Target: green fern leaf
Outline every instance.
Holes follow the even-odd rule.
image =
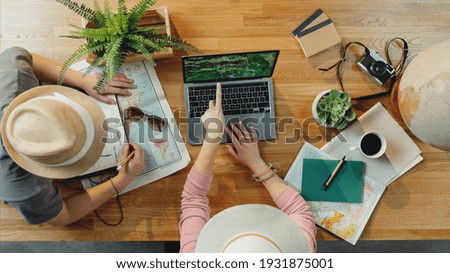
[[[63,36],[59,36],[64,38],[79,39],[84,39],[86,38],[76,35],[61,35]]]
[[[137,27],[138,22],[146,11],[158,1],[156,0],[142,0],[139,2],[130,10],[129,15],[128,22],[129,20],[129,28],[131,29]]]
[[[70,32],[71,36],[73,36],[79,38],[84,38],[90,40],[100,41],[102,42],[106,41],[110,39],[114,36],[110,31],[109,29],[105,28],[76,28],[78,29]]]
[[[118,16],[119,26],[120,28],[123,33],[128,33],[127,8],[124,0],[118,0],[118,11],[117,18]]]
[[[103,70],[99,78],[96,83],[93,87],[93,90],[100,94],[104,93],[105,89],[105,87],[107,80],[107,74],[106,70]]]
[[[111,9],[111,7],[109,1],[110,0],[105,0],[104,3],[104,10],[103,14],[105,19],[105,25],[109,30],[112,35],[118,35],[119,33],[118,25],[116,23],[114,19],[115,16],[114,15]]]
[[[93,89],[98,93],[104,93],[106,84],[108,80],[109,76],[108,74],[110,73],[106,67],[105,67],[100,76],[96,84],[94,85]],[[111,75],[115,75],[115,73],[119,70],[120,66],[124,63],[126,56],[125,54],[119,54],[115,60],[114,61],[114,66],[113,70],[116,71]],[[109,60],[110,62],[113,60]]]
[[[162,44],[166,47],[170,47],[186,51],[190,51],[198,53],[200,53],[200,50],[191,44],[185,41],[184,41],[177,37],[171,36],[164,34],[156,34],[148,37],[156,43],[161,44]]]
[[[161,30],[168,28],[168,26],[164,26],[160,27],[141,27],[134,31],[135,34],[140,34],[145,36],[146,35],[154,35],[160,31]]]
[[[64,5],[70,9],[72,11],[79,15],[83,18],[89,21],[93,20],[95,16],[95,12],[91,9],[86,6],[85,4],[81,4],[81,5],[73,1],[69,0],[55,0],[58,2]]]
[[[118,0],[118,12],[124,15],[126,15],[128,11],[126,5],[126,1],[124,0]]]
[[[111,80],[122,64],[123,63],[120,63],[121,58],[120,57],[121,53],[120,49],[122,44],[123,38],[121,37],[117,37],[112,40],[110,45],[109,45],[107,50],[105,53],[105,57],[106,61],[105,68],[106,74],[108,79]]]
[[[153,52],[156,51],[161,51],[165,53],[168,53],[168,51],[165,47],[165,45],[154,41],[150,39],[147,39],[143,37],[138,35],[131,34],[126,37],[133,41],[138,42],[144,45],[145,47],[154,49],[153,50]]]
[[[58,77],[57,84],[61,85],[63,82],[65,73],[75,61],[91,53],[98,51],[104,50],[104,44],[96,45],[83,44],[64,62],[59,75]]]
[[[95,28],[100,28],[105,27],[105,22],[106,20],[104,14],[103,14],[99,3],[98,0],[94,0],[94,24]]]
[[[104,62],[105,62],[105,58],[103,54],[103,56],[97,55],[95,55],[95,56],[91,62],[90,61],[90,66],[83,72],[85,76],[89,74],[93,71],[93,69],[99,66]]]
[[[148,61],[152,66],[156,66],[156,64],[152,56],[151,55],[152,52],[150,51],[144,46],[141,43],[137,42],[133,42],[128,45],[130,46],[137,52],[143,55]]]

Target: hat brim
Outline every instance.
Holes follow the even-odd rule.
[[[300,253],[309,252],[308,243],[305,236],[298,226],[284,213],[278,209],[268,205],[250,204],[236,206],[226,209],[217,214],[206,223],[199,235],[196,246],[196,252],[205,253],[217,253],[222,252],[225,246],[234,238],[239,235],[250,234],[259,234],[271,239],[283,253]]]
[[[104,147],[102,139],[105,135],[102,125],[105,119],[104,113],[98,104],[91,98],[85,94],[69,87],[50,85],[46,85],[33,88],[23,93],[15,98],[8,107],[2,118],[1,131],[3,143],[10,157],[21,167],[29,172],[39,176],[57,179],[64,179],[74,177],[82,174],[90,168],[100,157]],[[55,92],[59,93],[79,104],[87,111],[92,119],[94,126],[94,140],[92,146],[84,157],[72,164],[65,166],[51,166],[40,164],[24,156],[12,147],[6,136],[6,122],[14,109],[19,105],[31,99],[39,97],[53,95]]]

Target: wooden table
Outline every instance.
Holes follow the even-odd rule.
[[[359,41],[383,53],[388,40],[398,36],[405,38],[409,43],[411,53],[419,52],[428,46],[450,37],[450,2],[436,1],[419,2],[403,0],[395,1],[336,1],[256,0],[190,1],[160,0],[158,4],[167,4],[172,22],[173,32],[197,46],[206,53],[217,53],[272,49],[280,49],[281,53],[273,77],[275,89],[276,112],[279,122],[277,141],[259,144],[264,159],[277,165],[281,176],[285,175],[305,140],[321,147],[336,131],[326,132],[311,119],[311,104],[316,94],[325,89],[338,88],[335,71],[321,72],[316,68],[331,64],[339,58],[339,46],[309,58],[305,57],[300,46],[289,32],[318,8],[322,8],[333,20],[344,44],[350,41]],[[121,196],[125,218],[122,224],[116,227],[106,226],[92,214],[67,227],[53,227],[45,224],[33,226],[24,223],[14,209],[4,205],[0,205],[0,240],[9,241],[107,240],[120,241],[143,240],[179,240],[178,225],[180,213],[180,195],[191,163],[187,168],[168,177]],[[450,239],[450,153],[438,150],[419,141],[407,130],[423,152],[424,161],[404,175],[387,188],[371,217],[360,239],[364,240],[395,239],[405,240]],[[68,32],[70,24],[80,24],[80,19],[58,3],[44,0],[26,1],[2,0],[0,4],[1,51],[13,45],[26,47],[31,51],[62,62],[80,42],[60,37]],[[275,205],[264,188],[250,179],[251,173],[233,160],[223,146],[217,156],[214,182],[209,196],[213,215],[224,209],[238,204],[255,203]],[[187,129],[183,123],[185,112],[183,101],[181,61],[182,52],[175,52],[175,57],[158,61],[157,72],[184,136]],[[344,82],[349,92],[355,96],[381,90],[356,68],[355,60],[363,51],[356,47],[352,49],[344,69]],[[106,220],[113,222],[118,219],[118,210],[112,199],[98,210]],[[359,116],[379,101],[375,99],[356,103],[354,107]],[[328,240],[337,238],[319,227],[317,240]],[[188,146],[190,156],[195,160],[201,147]],[[380,100],[392,114],[392,108],[388,97]],[[394,61],[398,60],[401,52],[393,49]],[[405,129],[404,123],[394,116]]]

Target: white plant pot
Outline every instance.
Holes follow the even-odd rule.
[[[327,128],[335,128],[335,127],[329,124],[323,123],[320,120],[318,116],[317,110],[317,106],[322,97],[328,94],[332,89],[328,89],[323,91],[317,95],[312,104],[312,114],[314,118],[319,125],[324,127]]]

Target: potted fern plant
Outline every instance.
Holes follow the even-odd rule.
[[[313,115],[317,122],[321,125],[327,128],[335,128],[341,130],[347,127],[348,124],[356,118],[356,114],[352,111],[351,104],[351,99],[350,94],[334,89],[324,91],[317,96],[313,103],[312,108]]]
[[[128,55],[136,53],[141,54],[155,67],[154,54],[158,52],[168,53],[171,48],[189,51],[200,52],[197,48],[189,43],[177,37],[171,36],[166,33],[161,33],[161,29],[167,27],[143,27],[140,23],[142,18],[158,0],[140,0],[135,6],[128,10],[126,6],[125,0],[118,0],[118,6],[116,14],[112,11],[109,0],[105,0],[103,10],[99,5],[98,0],[94,0],[94,8],[89,8],[84,4],[80,4],[71,0],[55,0],[61,3],[90,23],[86,28],[73,26],[76,28],[66,37],[77,39],[85,39],[86,41],[66,59],[60,72],[58,79],[58,85],[63,82],[65,73],[74,62],[83,57],[91,55],[90,61],[91,67],[84,74],[90,73],[94,67],[104,65],[104,69],[93,89],[100,94],[104,92],[105,81],[112,79],[121,66],[125,61]]]

